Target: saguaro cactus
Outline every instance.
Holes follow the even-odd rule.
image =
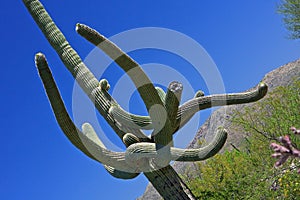
[[[183,87],[181,83],[175,81],[170,84],[166,92],[159,88],[155,88],[151,81],[136,62],[114,44],[94,30],[83,24],[77,24],[76,31],[82,36],[101,49],[108,55],[125,71],[135,84],[142,99],[146,106],[149,116],[138,116],[125,111],[108,93],[109,85],[107,80],[98,81],[92,74],[55,24],[42,5],[39,0],[22,0],[35,21],[70,72],[94,104],[96,108],[124,143],[127,148],[125,152],[115,152],[108,150],[98,137],[91,125],[87,123],[83,124],[81,130],[74,125],[66,110],[47,63],[45,56],[41,53],[36,53],[35,62],[57,121],[63,132],[72,143],[85,154],[91,158],[101,163],[112,176],[123,179],[132,179],[142,172],[146,176],[164,199],[196,199],[191,192],[169,164],[171,160],[182,161],[198,161],[206,159],[216,154],[223,146],[228,135],[224,128],[219,128],[210,144],[198,149],[181,149],[173,147],[173,134],[191,119],[196,112],[214,106],[218,106],[247,103],[256,101],[264,97],[267,91],[267,86],[261,82],[256,88],[246,92],[233,94],[216,95],[204,96],[202,92],[198,92],[192,99],[180,105],[180,100]],[[147,137],[142,130],[152,130],[151,137]]]

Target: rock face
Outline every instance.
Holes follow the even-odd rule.
[[[199,148],[200,146],[198,143],[199,140],[204,138],[208,143],[212,138],[217,129],[217,127],[221,126],[225,127],[228,131],[229,135],[224,150],[225,148],[229,149],[232,148],[232,145],[238,146],[240,141],[243,137],[243,135],[231,126],[231,117],[230,113],[237,109],[241,110],[252,104],[247,104],[243,105],[235,105],[222,107],[212,113],[212,114],[200,128],[191,142],[188,148]],[[296,61],[289,63],[274,70],[265,75],[262,81],[268,84],[269,92],[275,88],[279,86],[285,86],[290,84],[296,79],[300,79],[300,59],[296,60]],[[188,174],[194,174],[190,172],[197,170],[195,163],[183,162],[176,162],[172,165],[179,174],[185,174],[189,172]],[[145,193],[137,200],[155,200],[162,199],[160,195],[156,191],[150,183],[147,187]]]
[[[196,135],[190,144],[188,148],[199,148],[197,142],[200,138],[204,138],[206,141],[210,141],[219,126],[224,126],[229,132],[229,136],[225,148],[229,148],[230,144],[238,145],[238,143],[243,136],[243,135],[232,127],[231,126],[231,114],[236,110],[241,110],[254,104],[255,103],[241,104],[239,105],[225,106],[213,112],[207,121],[201,126]],[[272,71],[265,75],[261,82],[267,83],[268,87],[268,92],[270,92],[275,88],[279,86],[286,86],[291,84],[296,78],[300,80],[300,59],[282,66]],[[259,101],[263,101],[263,99]]]

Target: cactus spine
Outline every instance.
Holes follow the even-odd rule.
[[[75,126],[68,114],[51,73],[45,57],[42,53],[36,54],[35,61],[47,95],[59,126],[70,141],[88,157],[101,163],[112,176],[124,179],[131,179],[142,173],[146,176],[164,199],[196,199],[191,192],[169,164],[171,160],[184,161],[195,161],[204,160],[216,154],[223,146],[227,137],[226,129],[219,128],[212,142],[206,146],[198,149],[181,149],[173,147],[173,134],[192,118],[196,112],[210,107],[253,102],[263,98],[267,91],[267,85],[259,84],[256,88],[243,93],[204,96],[203,92],[199,91],[194,98],[180,105],[180,100],[183,87],[180,82],[171,82],[166,93],[160,88],[155,88],[151,81],[136,62],[114,44],[96,31],[83,24],[76,24],[76,31],[86,39],[101,49],[117,63],[128,75],[135,85],[146,106],[149,116],[134,115],[122,109],[108,92],[109,86],[107,80],[98,81],[92,74],[55,24],[39,0],[22,0],[35,21],[64,64],[94,104],[96,108],[124,143],[127,148],[125,152],[115,152],[108,150],[98,137],[92,126],[87,123],[83,124],[81,131]],[[148,137],[141,131],[145,129],[152,130],[151,138]]]

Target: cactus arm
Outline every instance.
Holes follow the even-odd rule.
[[[151,138],[159,145],[163,145],[164,147],[162,151],[166,151],[167,155],[170,151],[169,147],[173,147],[173,133],[175,132],[176,128],[176,118],[179,105],[181,98],[183,88],[182,84],[176,81],[172,81],[169,85],[166,92],[164,105],[165,109],[164,116],[163,115],[159,116],[161,117],[161,121],[165,123],[162,128],[157,134],[155,130],[152,133]],[[164,158],[168,162],[167,156],[163,156],[164,153],[160,153],[160,156]],[[157,149],[160,149],[160,146],[156,146]]]
[[[102,141],[100,139],[91,125],[92,124],[86,123],[85,122],[82,126],[82,133],[85,135],[96,144],[101,147],[104,148],[106,148]]]
[[[58,89],[57,88],[51,72],[48,66],[46,59],[44,55],[40,53],[38,53],[35,57],[35,61],[40,77],[42,81],[53,111],[54,111],[55,117],[59,125],[63,131],[64,133],[71,142],[73,144],[90,158],[95,159],[86,148],[83,144],[79,135],[80,130],[75,126],[69,116],[62,100]]]
[[[190,100],[185,103],[179,107],[179,111],[177,115],[178,123],[181,127],[182,126],[189,121],[196,112],[209,108],[216,106],[221,106],[239,104],[249,103],[257,101],[265,96],[267,92],[268,88],[268,86],[264,83],[260,83],[257,87],[250,90],[246,92],[239,93],[225,94],[215,95],[201,96]]]
[[[166,102],[165,101],[166,94],[163,89],[159,87],[155,87],[156,90],[162,102]]]
[[[222,128],[219,127],[212,141],[207,145],[201,148],[195,149],[186,149],[172,148],[171,151],[172,156],[172,160],[181,161],[200,161],[205,160],[213,156],[219,152],[224,145],[226,141],[228,135],[226,130]]]
[[[126,164],[125,159],[125,153],[112,152],[106,149],[102,142],[98,137],[91,129],[86,123],[83,127],[83,132],[80,131],[75,125],[68,114],[58,90],[44,55],[38,52],[35,57],[36,66],[37,66],[39,74],[41,78],[48,97],[53,111],[56,119],[60,127],[64,133],[71,142],[74,145],[89,157],[100,162],[106,165],[112,166],[117,169],[116,174],[111,174],[116,177],[117,175],[121,178],[125,178],[134,177],[138,175],[135,173],[126,173],[132,171],[130,167]],[[122,173],[123,177],[120,175]]]
[[[182,94],[183,88],[182,84],[176,81],[174,81],[170,83],[168,87],[165,99],[165,105],[167,113],[167,115],[171,123],[173,131],[172,134],[174,133],[177,127],[176,126],[176,121],[179,104],[181,100],[181,96]]]
[[[146,107],[153,124],[154,130],[152,134],[154,136],[154,140],[160,144],[165,145],[169,143],[170,139],[168,132],[171,124],[168,118],[165,118],[165,109],[164,105],[157,92],[154,86],[148,77],[144,72],[137,62],[136,62],[128,55],[113,43],[96,31],[85,25],[81,24],[76,24],[76,31],[82,36],[90,42],[101,49],[117,63],[127,74],[131,79],[135,85]]]
[[[93,156],[96,160],[112,169],[118,170],[119,172],[121,171],[125,173],[130,174],[140,173],[140,171],[135,170],[133,166],[129,164],[125,160],[125,153],[123,152],[114,152],[100,146],[95,142],[91,140],[88,136],[81,132],[79,132],[82,143],[86,146],[88,150]],[[135,177],[135,175],[132,176]]]
[[[82,126],[82,132],[95,143],[99,146],[106,149],[106,147],[103,143],[99,138],[92,126],[88,123],[84,123]],[[131,179],[136,177],[140,174],[138,173],[130,173],[118,170],[113,167],[103,164],[104,168],[106,169],[109,174],[116,178],[125,179]],[[127,135],[126,133],[125,135]]]
[[[129,113],[124,110],[118,105],[114,105],[110,107],[109,112],[110,115],[113,116],[114,119],[121,124],[125,124],[126,126],[138,129],[150,130],[153,129],[152,122],[149,116],[141,116]]]
[[[126,180],[135,178],[141,173],[131,173],[118,170],[110,166],[104,165],[104,167],[109,174],[114,177],[119,179],[123,179]]]
[[[224,128],[219,128],[216,133],[212,141],[207,145],[201,148],[193,149],[183,149],[171,147],[170,150],[170,155],[163,155],[166,156],[170,156],[170,160],[179,161],[200,161],[205,160],[213,156],[221,150],[226,141],[227,137],[227,132]],[[126,161],[132,163],[140,163],[143,159],[149,159],[152,163],[156,163],[160,160],[159,155],[157,152],[157,148],[155,143],[147,143],[141,142],[139,143],[135,143],[129,146],[126,151]],[[150,171],[154,171],[165,166],[159,166],[149,164],[151,165],[142,165],[147,167],[145,168],[140,168],[141,171],[146,172]]]
[[[117,105],[113,105],[109,110],[110,115],[112,115],[116,121],[123,125],[127,125],[125,126],[130,127],[137,129],[149,130],[154,129],[152,122],[149,116],[143,116],[132,114],[124,110],[121,106]],[[155,87],[160,98],[164,103],[165,101],[166,95],[164,91],[159,87]]]

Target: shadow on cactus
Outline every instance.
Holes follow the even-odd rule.
[[[137,63],[114,44],[96,31],[83,24],[77,24],[76,31],[87,40],[104,51],[109,56],[124,70],[134,83],[147,109],[149,116],[138,116],[125,111],[113,98],[108,92],[109,84],[107,80],[98,81],[92,74],[55,24],[42,5],[38,0],[22,0],[35,21],[59,56],[64,64],[94,104],[99,112],[123,142],[127,148],[125,152],[114,152],[106,148],[99,138],[91,125],[87,123],[83,124],[81,130],[75,126],[68,114],[51,73],[45,57],[42,53],[37,53],[34,59],[57,121],[63,132],[74,145],[89,157],[101,163],[112,176],[123,179],[131,179],[144,172],[144,174],[164,199],[195,199],[193,194],[169,164],[172,161],[193,162],[207,159],[215,155],[223,146],[227,138],[227,131],[220,126],[211,143],[199,149],[181,149],[173,146],[173,135],[193,117],[198,111],[216,106],[221,106],[254,102],[264,97],[267,92],[267,86],[261,82],[256,88],[246,92],[230,94],[204,96],[202,92],[198,92],[194,98],[180,105],[181,96],[183,88],[182,84],[176,81],[170,83],[165,93],[161,88],[155,88],[153,84]],[[145,135],[142,130],[152,130],[151,138]]]

